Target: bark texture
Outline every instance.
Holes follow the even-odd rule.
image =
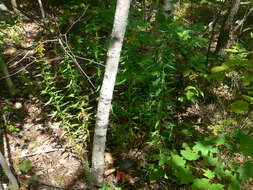
[[[20,14],[20,10],[19,12],[16,0],[11,0],[12,10],[13,8],[14,13],[19,14]]]
[[[92,175],[94,182],[103,182],[104,164],[104,156],[106,137],[109,120],[109,113],[111,105],[116,78],[120,56],[128,18],[128,14],[130,6],[131,0],[117,0],[117,4],[115,14],[113,27],[112,34],[107,54],[107,58],[105,71],[101,89],[99,99],[97,111],[95,129],[93,142],[92,161]]]
[[[2,154],[0,150],[0,164],[2,168],[9,180],[12,184],[12,186],[13,190],[19,190],[19,186],[17,180],[11,171],[7,163],[4,158],[3,154]]]
[[[232,1],[231,3],[232,5],[227,15],[227,17],[221,29],[218,40],[216,48],[216,53],[218,53],[220,55],[224,55],[225,53],[224,49],[228,48],[229,42],[230,34],[233,28],[234,19],[239,9],[240,4],[240,0],[230,0]]]

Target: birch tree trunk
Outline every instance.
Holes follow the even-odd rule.
[[[42,2],[41,0],[38,0],[39,5],[42,16],[42,18],[45,18],[45,13]]]
[[[11,171],[7,163],[4,158],[3,154],[2,154],[0,150],[0,164],[2,168],[9,180],[12,184],[12,186],[13,190],[19,190],[19,186],[17,180]]]
[[[166,18],[170,17],[168,16],[173,16],[174,12],[174,7],[173,2],[174,4],[173,0],[164,0],[163,3],[163,12]]]
[[[123,42],[124,37],[127,24],[128,16],[131,0],[117,0],[116,10],[115,12],[114,21],[111,38],[107,54],[107,58],[105,71],[101,89],[99,99],[97,111],[95,129],[93,142],[92,161],[92,175],[94,182],[103,182],[104,164],[104,156],[106,137],[109,120],[109,113],[111,105],[116,78]]]
[[[13,8],[14,13],[19,14],[20,14],[20,10],[19,12],[16,0],[11,0],[12,10]]]

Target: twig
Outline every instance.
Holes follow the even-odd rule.
[[[35,59],[34,61],[33,61],[25,66],[19,70],[9,75],[7,75],[3,77],[0,78],[0,80],[2,80],[10,77],[15,75],[24,70],[36,61]]]
[[[27,52],[22,58],[11,65],[10,68],[14,67],[26,58],[29,53],[33,51],[31,50],[27,51]]]
[[[95,85],[93,84],[89,77],[84,71],[80,65],[77,61],[75,57],[73,55],[72,56],[70,52],[66,50],[65,46],[64,46],[62,41],[60,37],[59,36],[58,41],[60,45],[64,51],[72,60],[76,65],[77,66],[79,71],[85,76],[91,86],[95,89],[96,89]]]
[[[243,18],[244,19],[239,20],[239,22],[237,26],[235,28],[233,32],[235,33],[240,27],[239,36],[241,34],[244,24],[246,21],[248,17],[253,11],[253,7],[252,7],[250,8],[249,8],[247,12],[245,14]]]
[[[82,15],[79,16],[77,20],[74,21],[68,29],[65,34],[67,34],[73,27],[76,23],[80,21],[83,16],[85,15],[87,10],[88,10],[89,6],[87,6],[84,10],[82,14]]]
[[[79,59],[89,61],[101,66],[105,67],[106,66],[98,62],[91,59],[89,59],[87,58],[74,55],[74,57]]]
[[[21,158],[30,157],[43,154],[57,151],[63,151],[66,149],[60,148],[61,149],[57,148],[53,148],[49,147],[48,149],[36,152],[31,154],[23,155],[15,157],[14,156],[14,160],[16,158]]]

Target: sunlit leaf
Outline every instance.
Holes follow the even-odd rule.
[[[243,98],[248,101],[252,104],[253,102],[253,97],[245,95],[242,95]]]
[[[205,170],[204,169],[204,174],[203,175],[209,179],[213,179],[215,177],[215,173],[209,169]]]
[[[210,180],[206,178],[201,178],[203,179],[195,179],[193,180],[193,184],[192,186],[194,190],[206,190],[208,186],[209,187],[211,185],[209,181],[210,181]]]
[[[200,157],[197,152],[192,151],[189,147],[188,149],[184,150],[181,150],[180,152],[183,157],[187,160],[193,161],[191,160],[196,160]]]
[[[230,68],[226,65],[224,64],[220,66],[213,67],[211,70],[212,73],[215,73],[227,70],[228,69]]]
[[[248,111],[249,105],[247,102],[240,100],[236,100],[238,101],[234,101],[229,107],[229,110],[236,113],[244,113]]]

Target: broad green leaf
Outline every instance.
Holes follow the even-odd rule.
[[[253,178],[253,161],[250,161],[246,162],[239,167],[238,170],[240,177],[242,180],[245,180],[249,178]]]
[[[253,97],[245,95],[242,95],[243,98],[248,101],[252,104],[253,104]]]
[[[17,165],[17,166],[21,171],[26,172],[27,172],[32,169],[31,163],[33,163],[29,160],[27,160],[22,163]]]
[[[225,170],[223,165],[221,165],[223,164],[217,161],[219,164],[213,166],[217,166],[216,167],[214,170],[215,176],[216,174],[217,179],[219,179],[219,180],[225,177]],[[215,158],[215,159],[219,160],[216,158]]]
[[[203,156],[207,156],[209,152],[212,153],[218,153],[218,149],[216,147],[209,145],[204,144],[200,142],[195,142],[195,147],[194,145],[193,149],[195,152],[199,152],[200,151]]]
[[[151,183],[156,181],[164,177],[166,174],[164,170],[165,169],[159,168],[157,168],[153,170],[149,175],[149,179],[151,182]]]
[[[253,138],[252,136],[243,134],[239,132],[236,137],[237,139],[238,150],[244,154],[246,156],[251,156],[253,159]]]
[[[210,181],[209,183],[210,180],[206,178],[201,178],[203,179],[195,179],[193,180],[193,184],[192,186],[194,190],[205,190],[209,187],[211,186]]]
[[[232,183],[228,186],[228,190],[240,190],[240,185],[236,183]]]
[[[215,177],[215,173],[209,169],[205,170],[204,169],[204,174],[203,175],[209,179],[213,179]]]
[[[185,167],[186,162],[187,161],[183,159],[185,158],[179,156],[172,153],[171,156],[172,160],[171,158],[172,165],[180,167]]]
[[[208,188],[208,190],[224,190],[224,185],[220,184],[211,184]]]
[[[247,86],[251,84],[252,81],[253,83],[253,78],[252,74],[251,74],[247,72],[246,72],[242,74],[242,84],[243,86]]]
[[[226,65],[224,64],[220,66],[213,67],[211,70],[212,73],[215,73],[227,70],[228,69],[230,68]]]
[[[229,110],[236,113],[244,113],[248,111],[249,105],[247,102],[240,100],[236,100],[238,101],[234,101],[229,107]]]
[[[174,175],[179,179],[179,183],[182,184],[187,184],[191,183],[194,178],[193,177],[191,169],[188,167],[175,167],[177,168],[173,168]]]
[[[223,145],[226,143],[226,135],[220,135],[218,136],[217,136],[209,138],[205,138],[205,141],[208,143],[214,144],[218,146]]]
[[[191,160],[197,160],[200,156],[199,157],[198,152],[195,152],[190,149],[191,148],[186,148],[188,149],[182,150],[180,151],[181,155],[187,160],[193,161]]]

